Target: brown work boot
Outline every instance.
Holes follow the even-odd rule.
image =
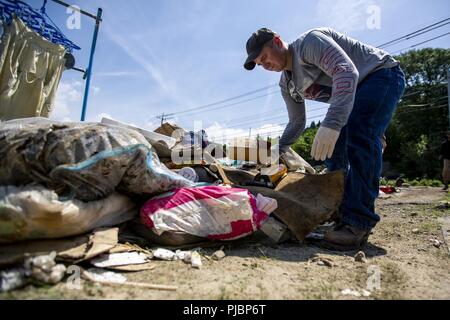
[[[358,250],[366,244],[369,236],[370,232],[348,225],[344,224],[340,224],[334,228],[335,229],[324,234],[324,240],[320,244],[321,246],[330,250],[343,251],[347,251]]]

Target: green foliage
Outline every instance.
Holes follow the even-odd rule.
[[[412,179],[417,178],[440,179],[441,163],[439,157],[440,145],[447,129],[448,123],[447,70],[450,66],[450,49],[432,49],[428,48],[409,52],[397,57],[406,76],[407,84],[404,96],[396,111],[386,134],[388,146],[384,155],[385,160],[389,161],[399,172]]]
[[[438,187],[442,187],[443,183],[439,180],[433,179],[412,179],[414,180],[403,179],[405,185],[416,186],[421,186]],[[385,178],[381,178],[380,181],[380,186],[396,186],[396,181],[394,180],[389,180]]]
[[[300,138],[292,145],[292,149],[296,152],[307,161],[312,164],[314,162],[310,155],[311,151],[311,149],[314,139],[316,133],[318,129],[318,126],[314,125],[314,127],[310,126],[312,127],[307,128]]]

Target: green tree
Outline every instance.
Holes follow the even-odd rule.
[[[307,128],[297,141],[292,145],[292,149],[296,152],[307,161],[312,164],[316,163],[315,162],[310,156],[311,150],[315,135],[318,129],[318,126],[312,127]]]
[[[394,115],[386,134],[388,146],[384,155],[385,160],[389,161],[399,172],[404,174],[409,178],[439,178],[440,170],[439,147],[448,125],[447,70],[450,66],[450,49],[432,49],[428,48],[415,51],[411,51],[396,57],[405,73],[407,85],[404,95]]]

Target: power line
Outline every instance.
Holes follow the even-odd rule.
[[[439,26],[432,28],[428,30],[424,31],[418,33],[413,36],[405,38],[405,40],[404,41],[412,39],[421,35],[432,31],[443,27],[449,24],[450,24],[450,22],[449,22],[442,24]],[[385,46],[385,48],[391,46],[390,44],[389,46]],[[398,42],[399,43],[403,41]],[[392,45],[394,45],[393,43]]]
[[[401,99],[416,95],[421,93],[425,93],[424,92],[422,89],[421,91],[417,91],[410,93],[407,94],[402,96]],[[439,85],[443,85],[447,86],[447,82],[443,83],[436,84]]]
[[[227,123],[233,122],[241,120],[244,120],[255,119],[255,114],[251,114],[253,115],[243,116],[245,117],[234,118],[227,121]],[[278,109],[272,109],[262,113],[258,113],[258,116],[267,116],[273,114]]]
[[[278,111],[278,109],[271,109],[271,110],[261,113],[256,114],[258,115],[253,114],[248,116],[236,118],[231,119],[225,122],[226,124],[229,123],[236,124],[237,122],[235,121],[241,122],[242,119],[242,122],[249,120],[261,120],[267,116],[273,115],[275,111]]]
[[[418,107],[421,107],[432,106],[437,102],[448,98],[448,96],[444,96],[433,100],[430,102],[425,104],[415,105],[402,105],[410,108]]]
[[[427,108],[412,110],[404,111],[400,110],[399,109],[398,114],[402,114],[401,115],[415,112],[426,111],[430,110],[443,108],[448,106],[447,104],[443,104],[445,105],[434,106]]]
[[[175,112],[167,115],[173,116],[171,115],[177,115],[186,113],[192,111],[200,110],[208,107],[213,106],[227,102],[234,100],[260,92],[264,90],[265,90],[278,86],[278,84],[274,84],[269,86],[258,89],[245,93],[241,94],[237,96],[219,101],[212,103],[188,109],[179,112]]]
[[[393,40],[387,42],[377,46],[379,48],[385,47],[393,43],[403,39],[410,37],[417,33],[428,29],[442,23],[447,21],[450,20],[450,17],[445,19],[430,25],[420,29],[408,34]]]
[[[244,123],[248,121],[246,120],[259,121],[264,121],[266,117],[271,115],[275,112],[279,112],[279,108],[274,108],[262,113],[258,113],[257,115],[253,114],[248,116],[236,118],[234,118],[225,122],[225,124],[229,123],[234,125],[240,123]],[[307,113],[312,112],[323,109],[323,107],[321,108],[312,108],[318,106],[313,105],[313,107],[309,108],[306,109]]]
[[[444,34],[438,36],[424,41],[411,46],[407,47],[404,48],[393,52],[392,54],[394,54],[398,52],[400,52],[407,49],[411,49],[425,43],[427,43],[437,39],[445,36],[450,34],[450,32],[448,32]]]
[[[317,115],[310,117],[309,116],[306,120],[306,122],[310,121],[314,119],[320,118],[326,116],[326,113],[322,113],[324,114]],[[289,123],[281,123],[283,124],[279,124],[271,126],[272,127],[274,127],[286,125]],[[262,129],[266,129],[271,127],[267,127],[265,128],[260,128]],[[231,135],[228,135],[224,137],[228,137]]]
[[[250,125],[255,123],[255,121],[246,121],[248,122],[238,123],[240,124],[235,124],[231,126],[227,126],[227,128],[234,128],[242,126]],[[286,117],[288,116],[284,114],[285,115],[279,115],[270,117],[263,119],[258,120],[260,121],[264,121],[273,120]]]
[[[167,121],[168,120],[173,119],[173,117],[171,117],[166,114],[162,113],[160,116],[156,116],[156,118],[161,120],[161,125],[162,127],[163,123]]]
[[[230,134],[232,135],[227,135],[220,137],[215,141],[228,141],[233,139],[240,138],[248,137],[248,135],[244,135],[238,136],[234,135]],[[310,121],[313,119],[319,118],[324,116],[327,114],[325,113],[323,114],[322,114],[307,118],[306,122]],[[268,133],[269,135],[274,134],[276,134],[280,132],[284,132],[284,128],[283,130],[280,130]],[[273,126],[273,127],[286,125],[288,123],[284,123]],[[266,134],[262,134],[258,133],[260,135],[264,135]],[[225,130],[228,128],[224,128]],[[263,128],[261,129],[265,129],[267,128]]]
[[[410,93],[406,95],[403,95],[401,98],[401,99],[415,95],[421,93],[423,93],[423,91],[415,91],[417,92]]]
[[[446,25],[450,24],[450,22],[448,22],[446,23],[441,25],[430,29],[416,34],[412,36],[406,38],[402,40],[395,43],[390,44],[384,47],[384,48],[401,43],[402,42],[412,39],[426,33],[430,32],[434,30],[442,27]]]
[[[258,131],[260,130],[264,130],[264,131],[270,128],[276,128],[274,127],[284,126],[288,124],[287,121],[286,123],[282,123],[274,125],[268,126],[269,127],[260,128],[256,133],[251,134],[250,137],[253,136],[261,135],[268,132],[264,132]],[[230,134],[231,135],[226,135],[218,138],[219,142],[221,140],[231,139],[239,137],[248,137],[246,136],[237,136]],[[273,131],[276,132],[281,131],[279,130]],[[268,133],[271,133],[270,129]],[[283,132],[284,130],[284,129],[282,130]]]
[[[233,124],[233,126],[229,126],[228,128],[233,128],[241,126],[249,125],[250,124],[254,124],[256,120],[251,120],[253,121],[246,121],[238,123]],[[263,117],[263,119],[257,119],[258,121],[262,121],[278,119],[279,118],[285,117],[288,115],[277,115],[279,116],[267,117]],[[330,108],[328,106],[324,106],[322,107],[316,108],[307,110],[308,113],[326,109]]]
[[[230,107],[241,104],[247,102],[255,100],[268,96],[272,95],[279,92],[280,91],[275,91],[262,95],[254,97],[244,100],[236,102],[231,104],[221,105],[217,107],[208,109],[206,110],[200,110],[188,113],[183,116],[189,116],[200,113],[208,112],[216,110]]]

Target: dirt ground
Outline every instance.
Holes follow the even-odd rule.
[[[156,268],[152,270],[126,274],[129,281],[178,286],[178,291],[163,291],[120,286],[114,287],[82,281],[81,289],[69,289],[65,282],[52,287],[38,287],[28,286],[24,289],[0,295],[0,299],[183,299],[191,300],[202,299],[450,299],[450,255],[441,230],[441,219],[450,217],[450,208],[441,201],[450,201],[449,194],[437,188],[411,187],[386,198],[380,198],[377,202],[377,209],[382,219],[374,230],[364,251],[367,258],[367,262],[357,262],[354,258],[355,252],[336,253],[322,249],[310,244],[300,245],[293,243],[275,245],[253,242],[226,244],[224,248],[227,257],[219,261],[203,258],[202,269],[195,269],[181,261],[154,261]],[[371,292],[369,297],[348,295],[341,293],[346,289],[356,290],[361,293],[365,290]],[[200,251],[206,256],[210,256],[216,249],[211,248]]]

